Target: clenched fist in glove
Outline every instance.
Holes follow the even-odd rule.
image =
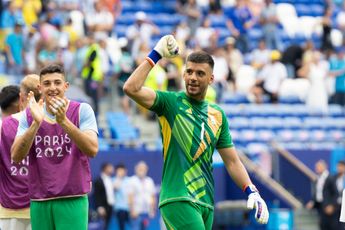
[[[269,212],[267,206],[265,202],[261,197],[258,191],[254,185],[248,185],[244,190],[247,195],[248,195],[247,206],[248,209],[256,209],[255,216],[256,221],[261,224],[265,224],[268,222],[269,216]]]
[[[160,39],[154,48],[151,52],[146,59],[147,59],[152,66],[153,66],[163,57],[170,58],[178,55],[179,52],[179,48],[177,42],[173,36],[171,35],[165,35]]]

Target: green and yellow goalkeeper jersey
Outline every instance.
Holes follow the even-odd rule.
[[[212,156],[215,148],[220,149],[234,146],[231,137],[227,120],[223,110],[215,104],[211,104],[204,101],[197,101],[187,96],[185,92],[166,92],[156,91],[157,97],[151,110],[158,114],[162,136],[164,162],[159,207],[169,202],[182,201],[191,201],[213,209],[214,199],[214,186],[212,160]]]

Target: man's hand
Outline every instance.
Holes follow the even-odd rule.
[[[34,93],[31,91],[30,91],[27,98],[28,104],[28,105],[30,109],[31,114],[35,122],[40,125],[44,118],[43,100],[42,99],[37,103],[34,97]]]
[[[250,209],[256,209],[255,216],[257,222],[261,224],[265,224],[268,222],[269,216],[269,212],[267,206],[265,202],[261,197],[259,193],[254,185],[250,185],[246,187],[245,191],[248,196],[247,204],[247,208]]]
[[[155,52],[156,51],[163,57],[169,58],[177,56],[179,53],[179,48],[177,42],[173,36],[171,35],[165,35],[160,39],[154,48]]]
[[[50,106],[50,108],[56,117],[56,122],[60,124],[66,119],[66,112],[68,101],[66,98],[59,98],[57,97],[52,99],[52,103]]]

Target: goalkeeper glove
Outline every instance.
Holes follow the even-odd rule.
[[[163,57],[169,58],[177,56],[179,52],[179,48],[177,42],[173,36],[171,35],[164,35],[158,42],[146,59],[148,60],[151,65],[152,66],[153,66]]]
[[[268,222],[269,216],[269,212],[267,206],[265,202],[261,197],[258,191],[254,185],[248,185],[244,190],[247,195],[248,195],[247,206],[248,209],[256,209],[255,216],[256,221],[261,224],[265,224]]]

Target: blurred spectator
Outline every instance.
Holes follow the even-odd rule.
[[[330,76],[335,77],[335,93],[331,96],[330,103],[338,104],[344,106],[345,106],[345,47],[341,47],[336,50],[336,55],[332,56],[330,59]]]
[[[37,55],[36,48],[41,38],[40,35],[34,27],[29,27],[28,33],[25,35],[24,40],[24,48],[23,46],[25,58],[24,56],[25,64],[25,66],[24,66],[26,74],[27,73],[32,73],[36,71],[37,69]]]
[[[228,63],[229,69],[229,74],[227,78],[227,81],[232,83],[233,84],[233,88],[235,91],[235,86],[236,76],[239,69],[243,64],[243,56],[241,52],[236,48],[235,47],[235,40],[233,37],[229,37],[225,40],[225,44],[226,58]]]
[[[43,68],[43,67],[53,63],[60,62],[59,53],[58,44],[56,40],[52,38],[44,43],[43,49],[40,50],[37,57],[37,61],[38,67],[39,69]]]
[[[181,80],[179,71],[177,65],[170,59],[162,59],[160,62],[166,73],[167,79],[168,80],[167,85],[167,90],[172,91],[178,91],[180,90],[180,86]]]
[[[103,74],[104,78],[105,77],[109,76],[111,67],[110,66],[110,58],[108,54],[107,47],[107,36],[103,37],[99,37],[98,36],[97,41],[99,45],[99,53],[101,62],[101,66]]]
[[[328,99],[327,90],[325,84],[326,77],[328,76],[329,67],[329,63],[321,58],[323,58],[321,53],[317,51],[314,51],[311,56],[310,60],[305,62],[301,69],[298,70],[298,76],[307,78],[310,82],[310,86],[307,97],[306,101],[306,105],[311,109],[323,112],[325,115],[328,111]]]
[[[57,27],[50,23],[55,20],[52,20],[50,19],[55,17],[55,12],[50,10],[47,14],[47,15],[43,20],[39,22],[39,31],[41,35],[43,42],[45,42],[51,39],[54,39],[59,40],[60,34],[59,29],[58,31]],[[53,23],[59,24],[58,20]]]
[[[343,44],[341,45],[345,45],[345,1],[342,1],[342,4],[340,8],[339,7],[339,11],[336,16],[335,20],[337,28],[342,32],[343,38]]]
[[[84,86],[86,94],[92,98],[93,102],[93,108],[97,117],[99,113],[99,100],[101,93],[103,82],[103,76],[101,59],[100,52],[100,47],[98,43],[93,39],[91,39],[90,43],[87,49],[84,65],[82,70],[81,75],[84,80]]]
[[[96,180],[94,184],[94,193],[96,209],[98,214],[104,219],[105,223],[104,230],[108,229],[109,222],[112,216],[112,212],[113,206],[115,203],[115,196],[113,188],[112,177],[114,172],[114,168],[112,164],[110,163],[104,163],[101,168],[101,172],[100,176]]]
[[[69,41],[67,42],[71,44],[71,48],[74,49],[75,43],[79,37],[78,33],[73,25],[72,19],[70,18],[68,18],[66,24],[65,23],[62,27],[62,32],[64,32],[67,36],[68,40]]]
[[[178,42],[183,44],[183,45],[187,43],[185,42],[189,39],[191,31],[187,24],[185,20],[182,20],[177,26],[175,30],[175,37]]]
[[[267,95],[271,103],[278,103],[278,92],[280,87],[283,80],[287,78],[287,72],[285,67],[280,61],[281,55],[279,51],[273,50],[271,53],[271,62],[263,67],[262,71],[258,74],[256,82],[253,91],[255,98],[256,103],[260,103],[264,102],[263,95]]]
[[[94,9],[90,12],[85,13],[86,18],[85,18],[88,34],[91,35],[91,34],[96,37],[99,36],[106,37],[104,36],[109,36],[112,32],[113,27],[114,23],[114,17],[112,13],[110,13],[100,1],[95,1],[94,4]]]
[[[252,51],[250,55],[251,63],[251,64],[255,69],[260,70],[267,64],[270,62],[270,57],[271,51],[270,49],[266,47],[266,43],[265,40],[260,40],[257,48]]]
[[[116,202],[114,207],[116,215],[119,228],[119,230],[125,230],[125,228],[126,224],[130,222],[129,213],[129,205],[128,201],[129,197],[130,181],[129,177],[127,175],[127,169],[125,165],[123,164],[118,164],[115,168],[115,176],[113,184],[114,186],[115,194],[115,198]]]
[[[42,6],[41,0],[19,0],[21,1],[16,1],[17,3],[20,2],[19,4],[22,10],[23,17],[24,21],[27,26],[31,26],[37,23],[38,21],[39,16],[41,12]]]
[[[188,1],[189,0],[177,0],[176,3],[176,11],[180,13],[181,14],[183,14],[185,5]]]
[[[105,6],[105,7],[109,12],[113,14],[114,20],[114,25],[116,22],[117,17],[121,14],[122,8],[121,0],[100,0],[98,1],[102,4],[101,5]]]
[[[148,75],[144,84],[146,88],[147,87],[152,88],[152,89],[162,91],[166,91],[168,86],[168,79],[167,74],[161,62],[158,62],[151,70]],[[156,119],[156,118],[155,114],[151,111],[144,108],[139,105],[138,105],[141,112],[147,119],[152,120]]]
[[[76,77],[75,62],[75,56],[74,52],[72,48],[72,44],[68,42],[67,47],[64,48],[60,50],[60,59],[63,64],[64,68],[66,72],[66,76],[65,74],[66,79],[70,84],[74,83],[75,77]]]
[[[210,103],[217,103],[217,93],[215,89],[210,85],[209,85],[206,93],[205,100]]]
[[[146,13],[140,11],[135,14],[135,22],[134,24],[129,26],[127,31],[126,32],[126,36],[129,42],[130,49],[131,49],[132,56],[135,60],[137,58],[140,48],[140,46],[144,43],[150,46],[152,37],[155,34],[159,34],[160,32],[158,27],[150,21],[148,19]]]
[[[156,212],[156,198],[154,182],[151,178],[147,176],[148,168],[147,164],[143,161],[141,161],[135,165],[135,175],[130,178],[130,187],[129,202],[131,221],[131,230],[142,230],[147,229],[148,225],[149,225],[150,219],[154,217]]]
[[[216,98],[218,103],[222,101],[224,92],[227,90],[227,80],[229,73],[229,68],[227,60],[225,50],[221,47],[217,47],[212,56],[214,60],[214,67],[213,71],[214,79],[213,85],[215,89],[216,93]]]
[[[245,53],[249,51],[248,42],[247,32],[255,23],[254,18],[253,18],[249,8],[246,1],[244,0],[238,0],[227,21],[227,26],[229,30],[230,30],[233,37],[235,37],[236,41],[236,47],[243,53]]]
[[[198,6],[196,0],[188,0],[186,4],[184,4],[183,9],[181,13],[187,16],[187,24],[190,29],[190,38],[194,38],[196,33],[197,28],[200,26],[202,13],[201,14],[201,10]]]
[[[19,77],[23,74],[24,62],[24,38],[22,28],[23,25],[21,23],[17,22],[15,25],[14,30],[13,32],[9,34],[6,38],[5,49],[7,63],[7,74],[12,75]],[[19,80],[21,79],[16,79]]]
[[[207,13],[212,14],[222,14],[222,8],[220,0],[209,0],[209,12]]]
[[[332,177],[329,173],[326,162],[322,160],[318,160],[315,165],[315,171],[318,175],[317,179],[313,186],[312,195],[312,200],[307,203],[306,207],[309,209],[315,208],[318,212],[319,216],[319,222],[320,230],[337,230],[337,221],[335,217],[335,213],[334,213],[337,201],[338,193],[334,181]]]
[[[341,209],[342,191],[344,190],[345,186],[345,162],[344,160],[340,160],[337,164],[337,169],[335,177],[334,177],[336,185],[337,191],[337,200],[335,208],[333,210],[329,210],[330,213],[333,217],[332,227],[335,226],[333,229],[336,230],[345,228],[345,224],[341,222],[339,222],[339,218]]]
[[[208,50],[210,48],[214,48],[217,44],[217,35],[216,31],[212,26],[211,28],[210,19],[206,17],[203,21],[201,26],[197,28],[195,35],[195,39],[197,46],[204,50]]]
[[[279,27],[279,22],[277,16],[277,12],[275,3],[272,2],[272,0],[265,0],[265,5],[262,11],[261,12],[260,18],[260,22],[262,25],[264,39],[269,50],[270,49],[275,49],[280,50],[281,48],[281,42],[280,35],[278,31]]]
[[[295,78],[297,75],[297,70],[301,67],[302,63],[302,58],[304,50],[303,49],[300,45],[296,44],[292,44],[286,48],[283,53],[281,62],[284,64],[288,73],[288,77],[291,78]]]
[[[3,11],[1,17],[2,15],[1,22],[1,28],[7,30],[8,32],[12,32],[12,29],[14,29],[16,23],[19,22],[24,22],[21,9],[20,9],[16,6],[14,1],[9,1],[7,6]]]
[[[81,74],[84,64],[86,60],[85,59],[88,49],[88,44],[89,42],[87,37],[80,37],[76,42],[76,50],[74,56],[74,63],[76,71],[76,76],[81,76]]]
[[[168,81],[167,74],[161,63],[159,62],[150,72],[145,82],[145,86],[149,87],[155,90],[166,91],[167,89]]]
[[[324,14],[321,20],[322,29],[323,31],[321,39],[321,50],[324,52],[328,52],[332,50],[333,50],[333,46],[331,38],[332,24],[332,18],[333,10],[332,6],[326,6],[324,10]]]
[[[123,86],[125,82],[129,77],[133,71],[134,69],[134,61],[129,52],[128,47],[128,42],[126,38],[119,39],[119,41],[121,49],[121,56],[119,60],[119,64],[120,72],[118,73],[117,84],[118,88],[117,89],[120,99],[120,103],[123,111],[127,114],[129,115],[130,113],[130,101],[128,96],[124,94],[123,90]]]
[[[145,43],[141,43],[139,47],[138,53],[137,54],[135,58],[133,57],[133,53],[131,53],[133,58],[134,58],[136,66],[137,66],[143,61],[144,61],[147,55],[147,54],[150,50],[149,44]]]
[[[312,61],[315,51],[315,49],[314,44],[312,40],[307,40],[305,44],[303,49],[302,60],[302,65],[304,65],[306,63],[310,63]],[[301,77],[299,76],[298,75],[297,73],[297,76],[298,77]]]

